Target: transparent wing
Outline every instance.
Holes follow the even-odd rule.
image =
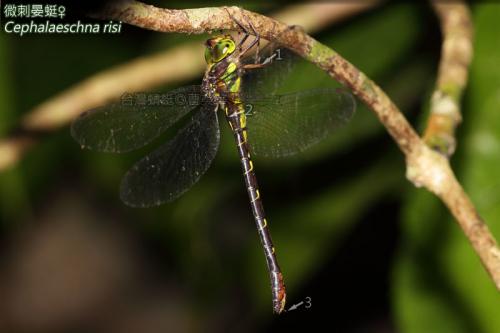
[[[289,50],[274,42],[266,45],[263,49],[258,52],[258,58],[256,59],[254,54],[250,55],[243,60],[243,64],[259,64],[263,63],[267,64],[263,68],[249,69],[245,70],[243,79],[242,90],[242,95],[244,99],[249,100],[259,99],[264,95],[271,95],[276,94],[292,71],[299,57]]]
[[[215,106],[206,102],[199,110],[195,112],[190,121],[174,138],[135,164],[127,173],[122,180],[120,192],[121,198],[127,205],[135,207],[144,207],[153,206],[172,201],[189,189],[207,170],[216,154],[219,144],[219,129],[216,112],[214,112]]]
[[[122,97],[122,101],[83,113],[72,123],[71,132],[72,136],[83,148],[105,152],[121,153],[140,148],[150,142],[200,103],[200,86],[187,86],[176,89],[164,94],[153,94],[146,96],[144,93],[145,98],[154,97],[153,101],[144,100],[144,105],[137,105],[136,101],[126,100]]]
[[[337,128],[349,122],[355,111],[355,99],[350,93],[342,89],[324,88],[267,97],[259,101],[253,101],[251,113],[248,118],[249,141],[253,154],[269,157],[281,157],[295,154],[303,151],[312,145],[320,141]]]

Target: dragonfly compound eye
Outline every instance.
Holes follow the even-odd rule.
[[[206,46],[205,55],[205,59],[208,64],[219,62],[234,52],[236,47],[235,42],[230,37],[224,36],[220,36],[214,38],[208,39],[205,44]]]

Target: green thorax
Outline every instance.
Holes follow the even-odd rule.
[[[220,35],[206,41],[205,59],[208,66],[204,81],[205,88],[208,89],[208,93],[217,97],[228,98],[234,102],[239,101],[238,97],[241,85],[241,79],[239,75],[239,59],[236,47],[235,42],[230,35]]]

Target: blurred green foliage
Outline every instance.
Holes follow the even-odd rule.
[[[408,194],[403,217],[405,232],[400,255],[396,264],[394,294],[396,317],[403,332],[498,332],[500,328],[500,296],[460,229],[443,206],[431,195],[422,190],[411,190]],[[464,107],[464,123],[458,139],[459,150],[452,162],[465,188],[496,238],[500,238],[500,177],[499,173],[500,157],[500,97],[498,88],[500,84],[500,70],[498,63],[500,58],[498,20],[500,16],[500,4],[483,3],[472,6],[475,29],[474,58],[471,68],[469,85],[466,93]]]
[[[393,319],[400,332],[500,332],[500,298],[466,239],[438,199],[423,190],[416,190],[404,179],[404,159],[373,114],[360,103],[351,124],[301,156],[278,160],[256,159],[256,168],[271,229],[290,295],[290,304],[305,297],[297,292],[325,263],[362,219],[369,219],[368,212],[382,202],[396,198],[402,207],[400,244],[390,279]],[[41,211],[52,193],[66,187],[80,193],[82,199],[119,216],[125,227],[135,231],[146,241],[157,243],[171,260],[168,270],[192,290],[192,302],[201,308],[222,305],[233,293],[244,294],[252,315],[266,317],[270,314],[270,294],[264,260],[249,208],[232,137],[227,129],[223,130],[220,151],[212,167],[199,183],[174,203],[151,209],[129,209],[120,202],[117,191],[121,177],[132,163],[149,151],[149,147],[127,155],[113,156],[80,150],[66,128],[47,137],[14,169],[0,175],[0,204],[2,228],[6,234],[31,215],[32,206]],[[158,34],[127,26],[121,36],[56,36],[12,38],[0,34],[0,131],[2,135],[30,108],[75,83],[97,72],[144,54],[192,40],[192,36]],[[315,37],[333,48],[380,84],[412,121],[427,102],[434,80],[439,47],[426,46],[429,30],[423,22],[438,30],[432,11],[424,5],[406,3],[386,5],[322,32]],[[476,37],[471,79],[465,98],[464,125],[458,138],[459,150],[452,162],[472,199],[496,236],[500,239],[500,170],[500,98],[499,35],[500,4],[479,4],[473,7]],[[336,84],[328,76],[310,64],[299,62],[286,88],[294,90]],[[336,298],[325,290],[323,305]]]
[[[12,61],[12,55],[7,47],[9,43],[4,36],[0,35],[0,135],[4,136],[16,121],[17,116],[15,111],[16,109],[14,99],[14,90],[11,84],[13,75],[13,70],[10,65]],[[24,184],[22,177],[18,169],[12,169],[0,174],[0,219],[7,221],[13,221],[19,213],[19,211],[24,209],[28,206]]]

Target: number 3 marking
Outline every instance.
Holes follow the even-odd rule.
[[[306,297],[305,300],[305,304],[306,302],[305,308],[309,309],[309,307],[310,309],[312,305],[311,301],[311,297]]]

